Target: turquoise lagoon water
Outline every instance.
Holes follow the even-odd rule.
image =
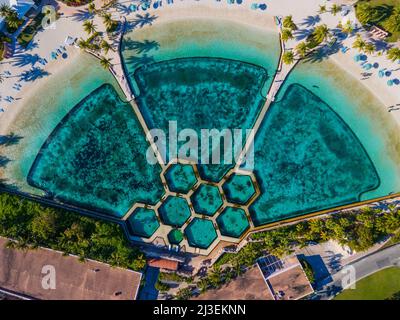
[[[147,165],[146,152],[148,145],[141,127],[130,105],[121,101],[115,89],[110,85],[103,85],[78,104],[60,123],[43,146],[29,174],[29,183],[38,188],[45,190],[48,195],[64,202],[107,213],[121,217],[137,202],[152,204],[157,203],[164,191],[160,182],[161,167]]]
[[[324,61],[316,63],[302,63],[296,67],[282,88],[278,97],[284,103],[273,105],[263,122],[256,140],[256,172],[263,194],[250,209],[256,224],[262,224],[304,214],[310,212],[339,205],[386,195],[399,189],[399,173],[394,160],[400,149],[400,143],[396,143],[394,126],[390,119],[383,117],[379,102],[370,95],[364,87],[331,62]],[[139,95],[138,103],[150,127],[166,129],[166,120],[177,120],[179,128],[196,128],[204,122],[210,123],[225,120],[221,125],[227,127],[237,118],[234,107],[231,114],[214,114],[210,120],[200,107],[192,115],[194,101],[184,97],[188,89],[180,83],[182,90],[170,84],[164,72],[172,63],[175,67],[181,62],[185,63],[189,60],[175,60],[179,58],[206,57],[236,59],[264,69],[267,75],[262,91],[264,95],[271,82],[271,72],[275,71],[280,49],[276,35],[272,33],[264,37],[256,32],[247,32],[246,27],[224,22],[220,24],[208,21],[200,21],[195,31],[191,22],[181,21],[163,24],[157,30],[157,25],[134,31],[125,37],[123,54],[126,67],[130,74],[131,85]],[[204,168],[200,165],[200,175],[216,182],[223,176],[228,166]],[[162,71],[163,80],[157,83],[157,89],[150,92],[143,75],[146,69],[150,72]],[[253,124],[260,108],[254,107],[246,118],[235,123],[243,128]],[[292,84],[300,84],[304,88],[296,87],[299,92],[290,95],[288,90]],[[290,100],[298,100],[297,107],[285,109],[284,104],[291,104]],[[254,45],[260,39],[267,39],[265,43]],[[238,114],[243,115],[243,109],[239,109]],[[290,99],[284,99],[287,91]],[[287,130],[292,134],[285,134],[283,128]],[[175,74],[170,70],[168,76]],[[272,116],[280,117],[274,120]],[[160,86],[166,89],[159,90]]]
[[[241,25],[225,21],[223,23],[210,20],[199,20],[195,22],[182,20],[178,22],[165,23],[160,26],[156,24],[150,28],[135,30],[125,36],[122,47],[125,66],[128,72],[132,88],[139,95],[137,102],[149,127],[168,131],[168,121],[177,121],[178,130],[189,128],[198,131],[202,129],[246,129],[251,128],[265,100],[263,96],[270,85],[278,62],[280,51],[278,33],[264,32]],[[219,181],[232,165],[210,165],[199,165],[199,171],[202,177],[212,181]]]
[[[21,191],[40,195],[44,193],[40,190],[27,184],[27,176],[38,153],[48,137],[69,111],[90,93],[105,83],[111,83],[118,91],[119,88],[112,75],[101,67],[97,59],[87,54],[80,54],[76,57],[68,59],[75,59],[70,64],[60,72],[48,76],[49,79],[43,79],[46,83],[41,84],[41,80],[39,80],[32,94],[25,97],[23,101],[26,105],[13,121],[8,131],[21,138],[18,143],[10,146],[3,147],[0,152],[5,156],[11,160],[3,170],[1,178],[5,180],[6,184]]]
[[[215,129],[219,130],[228,129],[251,129],[258,113],[265,101],[260,92],[267,76],[266,71],[262,68],[236,61],[223,59],[209,58],[188,58],[167,61],[143,66],[135,71],[135,79],[141,93],[137,100],[140,109],[150,128],[162,128],[168,135],[169,121],[177,121],[178,132],[187,128],[195,130],[200,138],[201,129]],[[204,178],[218,182],[232,165],[227,165],[199,165],[199,172]],[[200,157],[203,140],[200,140],[197,157]],[[177,145],[179,149],[187,139]],[[245,130],[241,135],[244,142],[245,136]],[[166,145],[167,154],[170,155],[168,145]],[[167,155],[166,163],[170,160]],[[191,153],[188,157],[194,157]],[[212,158],[208,158],[211,163]]]
[[[378,187],[380,181],[374,166],[365,150],[355,135],[342,119],[322,100],[300,85],[294,84],[287,88],[282,100],[272,105],[256,136],[255,145],[255,172],[261,188],[261,195],[251,207],[252,217],[255,224],[259,225],[314,211],[358,201],[361,194]]]

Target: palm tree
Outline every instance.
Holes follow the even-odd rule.
[[[358,4],[357,3],[356,11],[358,20],[363,24],[366,24],[373,21],[375,19],[378,12],[377,11],[370,3],[363,2]]]
[[[356,49],[360,52],[364,51],[366,44],[366,43],[359,34],[358,36],[357,34],[357,37],[355,41],[353,42],[352,47]]]
[[[5,17],[7,17],[13,10],[10,6],[6,4],[2,4],[1,6],[0,4],[0,16]]]
[[[384,27],[389,31],[393,33],[398,32],[400,31],[400,4],[393,9],[392,13],[388,19],[384,22]]]
[[[94,3],[90,3],[88,6],[88,9],[89,13],[94,13],[96,12],[96,8]]]
[[[90,21],[88,20],[84,22],[83,25],[84,30],[89,34],[95,33],[96,31],[96,26],[95,26],[93,21]]]
[[[283,20],[283,25],[284,27],[289,29],[292,30],[296,30],[298,29],[296,24],[293,22],[292,15],[288,15],[290,16],[286,16]]]
[[[282,32],[281,36],[283,41],[285,42],[289,40],[294,38],[291,30],[289,29],[283,29]]]
[[[112,60],[111,58],[107,58],[103,56],[100,60],[100,63],[103,68],[107,69],[111,67],[111,60]]]
[[[341,27],[342,31],[347,34],[349,34],[353,33],[354,29],[354,27],[352,23],[350,22],[352,21],[348,21],[343,25]]]
[[[364,48],[364,52],[367,54],[368,54],[372,55],[375,51],[376,49],[374,44],[370,42],[369,42],[365,44]]]
[[[21,22],[21,21],[18,17],[18,15],[13,13],[9,15],[5,18],[7,26],[11,29],[16,29],[20,26]]]
[[[283,54],[282,59],[283,63],[289,65],[293,63],[294,61],[294,55],[292,51],[287,51]]]
[[[103,39],[100,45],[101,49],[103,49],[105,54],[107,54],[109,51],[110,50],[114,51],[113,47],[105,40]]]
[[[103,22],[107,29],[110,29],[112,26],[114,22],[113,23],[112,17],[110,13],[106,13],[101,17],[103,18]]]
[[[324,24],[317,26],[314,30],[314,31],[312,35],[314,40],[319,44],[323,42],[328,38],[330,34],[329,29],[326,24]]]
[[[305,57],[307,53],[308,47],[306,42],[300,42],[296,47],[295,49],[297,54],[298,54],[300,58],[304,58]]]
[[[341,11],[341,9],[342,9],[340,5],[334,4],[331,8],[331,12],[335,17],[337,13]]]
[[[327,12],[327,10],[326,5],[320,5],[319,8],[319,13],[321,14]]]
[[[398,60],[400,60],[400,48],[392,48],[388,50],[387,55],[387,56],[390,60],[394,62]]]
[[[82,49],[87,49],[89,48],[89,44],[88,41],[81,38],[80,38],[77,44],[78,44],[78,46]]]
[[[201,279],[197,284],[197,286],[201,293],[205,293],[209,285],[208,281],[205,279]]]

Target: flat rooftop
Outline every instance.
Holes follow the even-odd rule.
[[[314,291],[300,263],[298,263],[282,271],[274,273],[267,278],[267,280],[274,295],[276,300],[297,300],[305,297],[313,293]]]
[[[269,288],[259,267],[255,266],[247,271],[242,275],[233,280],[226,285],[219,289],[213,290],[209,290],[195,298],[195,300],[274,300],[273,296]]]
[[[60,252],[54,251],[49,249],[41,248],[34,250],[26,250],[8,249],[4,247],[9,240],[0,237],[0,289],[20,294],[34,299],[49,300],[135,300],[139,289],[142,273],[120,268],[114,268],[107,264],[101,263],[96,261],[88,260],[83,263],[79,261],[77,256],[65,256]],[[42,270],[44,266],[53,266],[55,271],[55,276],[56,289],[46,289],[42,288],[42,281],[46,274],[42,274]]]

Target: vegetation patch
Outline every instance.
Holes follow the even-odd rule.
[[[356,14],[358,19],[364,26],[375,25],[389,32],[390,36],[386,40],[390,42],[394,42],[400,39],[400,4],[398,0],[359,0],[356,5]]]
[[[259,257],[267,253],[280,257],[293,253],[295,247],[304,247],[311,243],[319,243],[334,240],[340,244],[345,245],[358,252],[366,250],[379,241],[394,234],[400,227],[400,210],[396,209],[393,205],[390,205],[387,211],[369,208],[359,211],[346,212],[332,215],[324,219],[313,219],[297,223],[297,224],[268,231],[252,234],[249,243],[245,246],[236,254],[230,253],[223,254],[216,263],[217,266],[228,265],[235,267],[248,267],[253,265]]]
[[[400,268],[395,267],[391,267],[377,272],[367,277],[362,279],[356,283],[356,289],[349,289],[345,290],[336,297],[335,300],[381,300],[390,299],[397,300],[399,299],[400,283]]]
[[[4,193],[0,193],[0,236],[6,237],[19,241],[10,243],[11,247],[26,249],[42,246],[79,256],[83,260],[88,258],[107,263],[111,265],[136,270],[140,270],[144,268],[146,262],[144,256],[137,248],[131,247],[118,225],[81,216],[64,210],[47,207],[35,202],[23,199],[17,196]]]

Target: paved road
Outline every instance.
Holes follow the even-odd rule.
[[[345,272],[343,271],[349,270],[354,267],[356,281],[357,281],[369,275],[387,267],[396,266],[400,267],[400,244],[378,251],[351,263],[345,266],[343,270],[331,275],[331,281],[323,286],[320,290],[316,291],[316,294],[311,298],[317,300],[326,300],[331,299],[341,291],[347,287],[346,282],[343,288],[342,280],[348,279],[349,271]],[[345,268],[349,266],[351,268]]]

